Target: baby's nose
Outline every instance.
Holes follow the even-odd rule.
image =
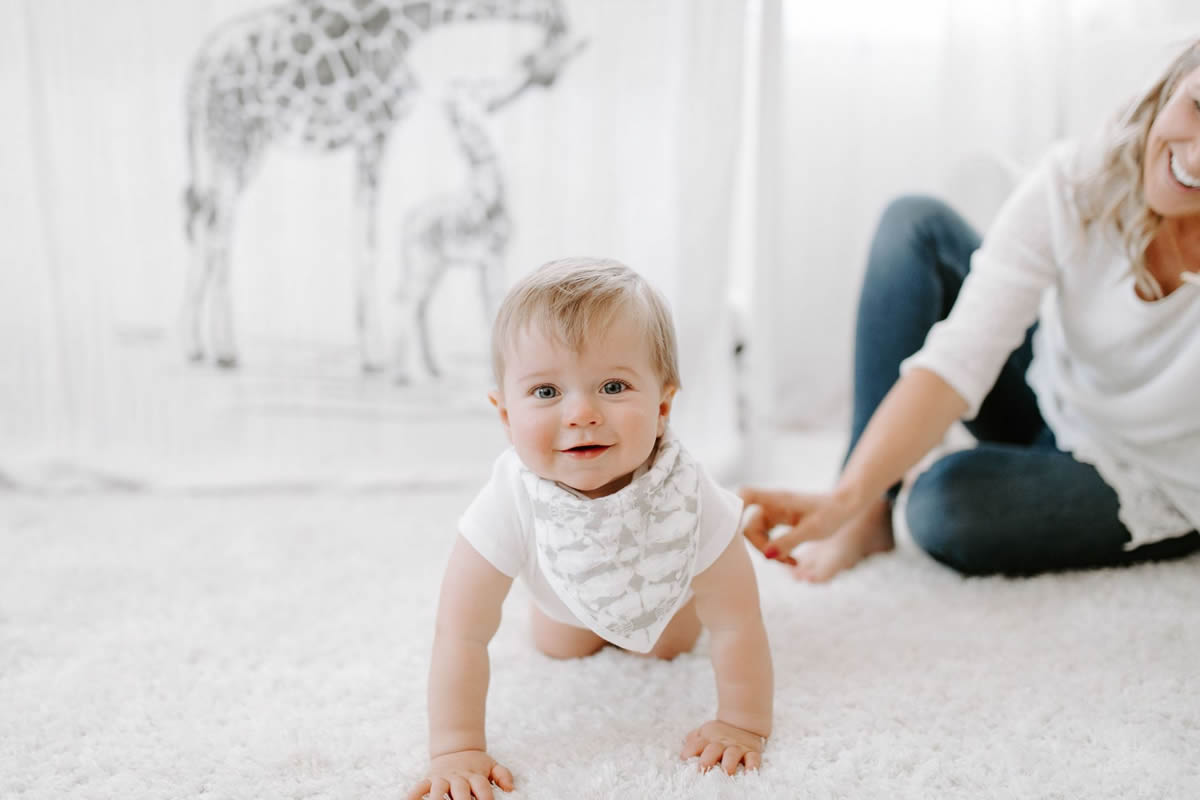
[[[567,410],[566,419],[567,424],[572,427],[579,426],[597,425],[602,421],[602,417],[596,404],[589,398],[577,398],[570,403]]]

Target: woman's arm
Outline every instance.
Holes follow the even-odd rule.
[[[890,487],[897,482],[935,446],[941,442],[947,430],[967,409],[967,401],[943,379],[931,371],[918,367],[903,375],[885,397],[866,427],[833,490],[827,494],[802,494],[745,490],[741,494],[746,503],[761,506],[761,512],[750,517],[743,532],[755,547],[771,558],[787,554],[801,542],[825,538],[863,511]],[[773,540],[768,538],[769,530],[779,524],[792,524],[791,530]]]
[[[898,380],[872,416],[833,490],[834,499],[850,512],[847,519],[863,509],[898,481],[934,447],[940,443],[950,426],[967,411],[967,402],[948,383],[935,373],[922,368],[914,368]]]

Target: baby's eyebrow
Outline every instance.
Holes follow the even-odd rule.
[[[520,384],[546,380],[554,376],[550,371],[543,371],[521,374],[516,378],[516,382]]]

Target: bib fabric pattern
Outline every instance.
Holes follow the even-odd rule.
[[[531,502],[538,564],[552,589],[579,621],[608,641],[635,652],[649,652],[677,611],[689,598],[699,543],[700,498],[698,465],[668,430],[661,442],[653,466],[615,494],[595,499],[584,498],[523,468],[521,477]]]

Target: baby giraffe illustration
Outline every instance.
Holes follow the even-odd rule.
[[[415,379],[422,369],[431,378],[442,374],[433,353],[428,318],[429,303],[443,276],[454,266],[476,269],[484,312],[489,322],[496,311],[504,285],[504,259],[512,229],[501,166],[487,127],[487,115],[511,103],[533,85],[550,85],[558,69],[587,45],[582,41],[572,48],[561,52],[558,61],[526,66],[510,84],[492,84],[489,98],[480,97],[479,91],[461,83],[452,86],[444,101],[445,115],[467,167],[467,180],[460,190],[432,198],[407,215],[402,232],[402,272],[398,291],[397,380],[403,383]],[[420,366],[415,351],[420,348]]]
[[[355,312],[362,363],[369,372],[383,365],[383,335],[376,282],[376,235],[382,163],[393,128],[408,116],[420,85],[407,60],[412,46],[435,28],[485,21],[505,21],[533,25],[544,32],[540,43],[525,59],[532,80],[554,74],[538,65],[559,60],[566,30],[561,0],[292,0],[238,17],[213,32],[200,49],[190,69],[187,92],[189,173],[185,202],[192,254],[180,323],[185,353],[195,361],[210,355],[219,366],[233,367],[237,362],[231,292],[231,246],[236,203],[268,151],[287,141],[325,153],[350,148],[356,153],[356,210]]]
[[[511,222],[497,153],[486,128],[484,107],[463,87],[455,87],[444,102],[446,117],[467,167],[467,179],[462,190],[433,198],[414,210],[405,220],[402,236],[402,274],[398,293],[397,380],[404,382],[416,377],[414,346],[419,345],[425,371],[431,376],[441,375],[431,348],[428,314],[429,303],[441,279],[453,265],[476,269],[485,312],[490,317],[498,302],[497,293],[502,289],[504,257],[510,238]]]

